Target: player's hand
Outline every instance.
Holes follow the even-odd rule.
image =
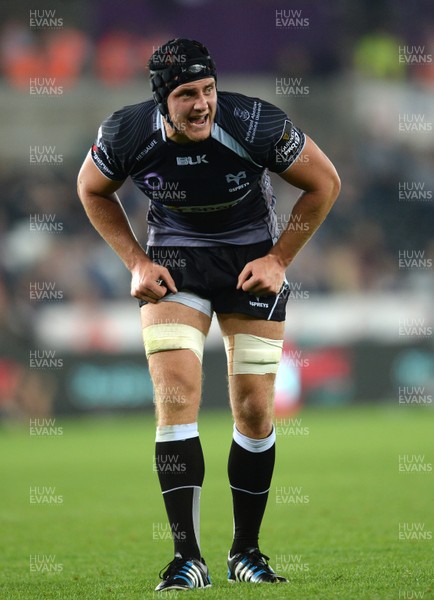
[[[239,275],[238,279],[237,288],[256,296],[260,296],[278,294],[283,284],[285,277],[285,267],[275,255],[267,255],[247,263]]]
[[[156,303],[160,299],[166,295],[168,289],[175,294],[178,291],[174,281],[167,268],[153,262],[148,257],[135,266],[131,271],[132,276],[131,283],[131,295],[136,298],[152,303]]]

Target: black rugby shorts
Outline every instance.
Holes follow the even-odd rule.
[[[147,251],[148,256],[156,263],[166,267],[175,281],[178,291],[187,291],[210,301],[212,310],[217,313],[241,313],[257,319],[276,321],[285,321],[285,309],[288,298],[289,286],[286,279],[279,293],[265,296],[255,296],[236,288],[239,274],[247,263],[255,259],[266,255],[272,246],[271,240],[249,245],[232,245],[213,247],[148,246]],[[140,306],[147,305],[146,301],[139,301]],[[172,293],[168,291],[166,296]]]

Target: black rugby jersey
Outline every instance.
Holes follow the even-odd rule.
[[[102,123],[96,140],[92,147],[92,158],[99,170],[109,179],[122,181],[131,176],[135,185],[150,199],[148,214],[148,246],[214,246],[230,244],[238,245],[255,243],[271,239],[274,243],[279,235],[275,212],[275,200],[268,170],[281,174],[296,160],[304,147],[305,136],[278,107],[260,99],[229,92],[217,92],[217,110],[210,137],[204,141],[179,144],[167,139],[161,115],[153,100],[125,107],[114,113]]]

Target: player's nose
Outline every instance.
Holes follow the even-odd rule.
[[[206,109],[208,105],[207,106],[207,101],[205,95],[202,93],[198,94],[198,95],[195,100],[194,107],[195,110],[201,111]]]

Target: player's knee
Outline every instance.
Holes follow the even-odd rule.
[[[181,361],[172,361],[169,363],[165,363],[162,368],[151,368],[150,371],[153,383],[154,395],[154,402],[161,411],[162,408],[166,412],[180,412],[189,407],[197,405],[200,401],[201,389],[201,381],[199,377],[193,377],[191,373]]]
[[[236,397],[232,399],[232,403],[234,415],[236,421],[244,424],[249,430],[253,431],[258,435],[269,432],[269,425],[272,419],[273,394],[272,390],[260,390],[243,387],[237,389],[235,395]]]
[[[224,341],[227,358],[229,376],[245,374],[250,375],[258,375],[275,374],[277,371],[282,352],[283,340],[279,340],[261,337],[249,334],[240,333],[233,335],[225,336]]]
[[[249,437],[258,438],[263,438],[268,436],[272,428],[272,415],[270,410],[260,408],[257,410],[243,410],[243,406],[235,414],[235,421],[237,429]]]
[[[192,326],[179,323],[160,323],[147,326],[143,330],[143,338],[145,350],[147,358],[151,355],[155,353],[171,350],[187,349],[192,351],[202,364],[203,351],[205,340],[205,335],[199,330]]]

